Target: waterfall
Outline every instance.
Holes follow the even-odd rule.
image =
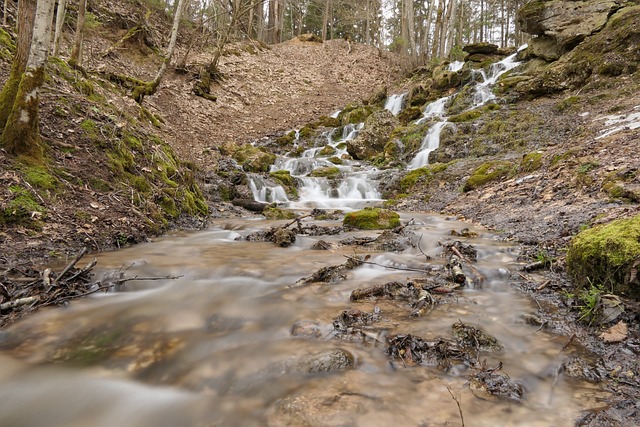
[[[252,174],[249,177],[249,186],[252,192],[255,201],[263,203],[288,203],[289,200],[283,187],[279,185],[271,185],[258,175]]]
[[[435,123],[429,130],[422,141],[421,149],[407,167],[407,169],[412,170],[428,165],[428,158],[430,153],[439,147],[441,130],[450,122],[444,121]]]
[[[398,115],[398,114],[402,109],[405,96],[406,98],[407,93],[403,93],[398,95],[392,95],[388,97],[383,108],[389,111],[394,115]]]
[[[497,97],[492,93],[492,89],[500,76],[505,73],[518,66],[521,63],[515,60],[517,53],[515,53],[500,61],[490,65],[489,68],[488,73],[483,70],[479,70],[478,72],[481,76],[483,81],[476,85],[476,92],[473,100],[475,105],[471,108],[476,108],[483,105],[489,101],[494,99]]]
[[[454,61],[450,63],[447,69],[447,70],[452,72],[456,72],[462,69],[464,62],[460,61]]]

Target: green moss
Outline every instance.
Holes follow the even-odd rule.
[[[20,224],[32,228],[40,228],[35,218],[45,213],[46,209],[38,203],[30,191],[18,185],[14,185],[9,187],[10,200],[0,212],[0,223],[9,224]]]
[[[140,108],[140,119],[145,119],[149,121],[154,127],[160,128],[161,126],[164,122],[165,121],[158,116],[158,115],[151,113],[151,111],[146,108],[142,106]]]
[[[275,142],[280,146],[288,146],[293,144],[296,138],[296,134],[295,130],[277,138]]]
[[[542,165],[542,160],[543,152],[533,152],[524,156],[520,163],[519,170],[521,172],[528,173],[533,172],[539,169]]]
[[[289,171],[285,170],[280,170],[272,172],[269,175],[275,180],[283,186],[294,186],[295,184],[294,180]]]
[[[457,115],[453,116],[448,119],[451,122],[456,123],[473,121],[477,119],[488,112],[498,110],[501,108],[498,104],[491,103],[482,107],[471,110],[465,111]]]
[[[406,125],[408,123],[422,117],[422,108],[415,106],[409,106],[401,111],[398,115],[398,118],[401,123]]]
[[[129,133],[124,133],[123,136],[123,140],[125,144],[129,147],[134,150],[142,153],[144,151],[144,147],[143,144],[139,138]]]
[[[259,148],[255,147],[250,144],[244,144],[237,149],[233,154],[233,158],[242,166],[245,171],[252,172],[268,172],[271,165],[275,162],[276,157],[273,153],[268,153]]]
[[[355,104],[350,104],[343,109],[340,113],[338,117],[342,125],[352,124],[356,124],[361,123],[365,121],[367,117],[373,113],[373,108],[370,106],[363,106]]]
[[[582,101],[582,98],[579,96],[571,96],[564,99],[556,104],[554,109],[558,112],[563,112],[567,110],[571,109]]]
[[[329,145],[327,145],[321,149],[318,153],[319,155],[324,156],[330,156],[336,153],[336,149],[333,147]]]
[[[400,180],[400,192],[405,193],[409,191],[419,182],[427,184],[431,181],[434,175],[444,171],[448,168],[448,164],[440,163],[435,164],[416,169],[409,172]]]
[[[301,129],[300,128],[299,134],[299,138],[303,140],[306,140],[315,135],[316,126],[313,124],[308,124]]]
[[[93,141],[97,141],[100,135],[99,129],[95,121],[90,119],[86,119],[80,123],[80,127],[83,131],[86,136]]]
[[[327,159],[327,160],[332,163],[336,165],[343,165],[344,162],[343,161],[340,157],[334,156]]]
[[[268,207],[264,209],[263,214],[267,219],[272,220],[282,220],[293,219],[297,216],[294,212],[274,207]]]
[[[471,176],[467,180],[462,190],[466,192],[477,188],[489,182],[497,180],[511,174],[513,170],[513,165],[511,162],[501,161],[492,161],[483,164],[474,170]]]
[[[97,330],[90,331],[82,337],[67,344],[67,347],[59,349],[52,355],[51,362],[57,363],[64,362],[85,366],[96,364],[105,360],[121,347],[122,343],[122,338],[125,336],[120,328],[114,328],[110,327]]]
[[[640,278],[636,264],[640,258],[640,214],[635,217],[613,221],[608,224],[598,226],[582,231],[573,238],[567,253],[566,261],[570,272],[578,286],[585,287],[591,284],[601,284],[619,293],[623,293],[640,300]]]
[[[0,29],[0,58],[8,62],[12,60],[15,50],[16,46],[14,41],[9,33],[2,29]]]
[[[323,177],[331,179],[336,178],[338,178],[341,174],[339,168],[335,167],[319,167],[321,168],[314,169],[309,175],[309,176],[314,177]]]
[[[24,178],[28,183],[34,187],[39,189],[50,190],[56,190],[59,184],[58,179],[49,173],[47,169],[43,166],[26,166],[20,169],[24,174]]]
[[[343,225],[354,228],[367,230],[380,229],[391,229],[399,226],[400,222],[399,215],[395,212],[386,209],[369,207],[362,210],[351,212],[346,214],[343,220]]]
[[[340,126],[341,122],[338,118],[334,118],[326,116],[322,116],[314,123],[318,126],[330,128],[336,128]]]
[[[89,186],[93,189],[97,191],[101,191],[106,192],[110,191],[113,189],[110,184],[103,180],[99,178],[93,177],[89,177],[88,180]]]

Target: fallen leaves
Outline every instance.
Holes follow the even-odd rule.
[[[599,336],[606,343],[616,343],[624,341],[628,335],[628,327],[623,321],[619,321],[618,323],[605,331]]]

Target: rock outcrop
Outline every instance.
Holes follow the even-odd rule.
[[[347,151],[354,159],[361,160],[369,160],[382,153],[394,129],[399,123],[398,119],[388,110],[383,110],[374,113],[366,119],[364,128],[354,140],[348,141],[347,146]]]

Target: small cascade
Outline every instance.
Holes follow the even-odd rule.
[[[392,95],[388,97],[383,108],[389,111],[394,115],[398,115],[402,109],[405,98],[407,94],[406,92],[398,95]]]
[[[254,200],[263,203],[288,203],[289,201],[284,188],[279,185],[274,185],[270,184],[258,175],[253,174],[249,176],[249,186],[253,194]]]
[[[474,103],[473,109],[483,105],[489,101],[497,97],[492,93],[492,89],[501,75],[518,66],[521,63],[515,60],[517,53],[515,53],[500,61],[490,65],[488,72],[481,70],[475,72],[482,77],[482,81],[476,85],[476,92],[473,99]]]
[[[445,120],[434,124],[429,130],[422,141],[421,149],[407,167],[408,170],[413,170],[428,165],[428,158],[430,153],[439,147],[441,130],[450,122]]]
[[[454,61],[450,63],[447,69],[447,70],[452,72],[456,72],[462,69],[464,62],[462,61]]]
[[[437,117],[444,118],[445,106],[451,97],[444,97],[439,99],[428,104],[423,111],[423,117],[418,120],[415,124],[420,124],[424,122],[430,118]]]

